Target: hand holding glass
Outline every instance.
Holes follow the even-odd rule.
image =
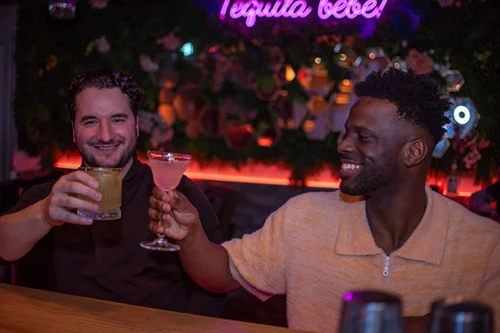
[[[80,169],[96,179],[99,183],[98,191],[101,193],[102,197],[101,201],[96,201],[88,197],[82,195],[78,195],[79,198],[99,205],[99,212],[94,212],[88,211],[81,209],[76,210],[78,215],[91,218],[94,220],[115,220],[121,218],[121,213],[122,183],[122,169],[118,168],[85,167],[84,167],[80,168]]]
[[[179,184],[183,174],[187,168],[191,159],[190,155],[165,152],[152,151],[148,151],[148,159],[153,175],[154,182],[157,187],[163,191],[169,191],[175,189]],[[164,235],[157,235],[158,237],[152,241],[145,241],[140,243],[141,247],[151,250],[162,251],[177,251],[181,248],[178,245],[170,243],[166,240]]]

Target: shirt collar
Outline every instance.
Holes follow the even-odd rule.
[[[444,251],[448,225],[448,211],[443,198],[432,190],[429,186],[426,186],[427,202],[426,210],[421,221],[413,233],[407,241],[401,248],[393,253],[400,257],[412,260],[421,261],[437,265],[440,264]],[[365,200],[351,204],[347,204],[347,208],[345,213],[340,222],[338,237],[336,245],[336,253],[343,255],[376,255],[383,252],[376,244],[373,238],[368,222],[366,214],[366,205]]]
[[[144,173],[145,165],[139,161],[136,155],[134,153],[133,160],[133,161],[130,168],[127,173],[123,179],[123,183],[127,183],[131,181],[136,177],[134,176],[139,176],[139,178],[142,178]]]

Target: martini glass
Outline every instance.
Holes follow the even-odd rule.
[[[155,185],[163,191],[167,191],[175,189],[178,185],[181,179],[183,174],[187,168],[191,159],[191,155],[180,154],[167,152],[151,151],[147,151],[148,159],[153,175]],[[170,243],[166,240],[164,235],[157,235],[157,238],[152,241],[145,241],[140,243],[141,247],[151,250],[160,251],[178,251],[180,246]]]

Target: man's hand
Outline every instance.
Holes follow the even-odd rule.
[[[48,197],[43,200],[43,215],[46,222],[52,226],[57,226],[66,222],[71,224],[88,225],[92,224],[93,220],[89,218],[77,215],[73,210],[80,209],[97,212],[99,208],[97,204],[80,199],[75,196],[82,195],[98,201],[102,198],[101,194],[96,190],[99,185],[98,181],[83,171],[75,171],[60,178],[54,185]]]
[[[153,190],[153,194],[150,198],[150,208],[148,212],[151,221],[149,227],[152,232],[158,234],[165,235],[170,238],[179,241],[185,240],[189,236],[195,233],[201,226],[198,212],[185,196],[181,193],[175,190],[165,192],[156,187]]]

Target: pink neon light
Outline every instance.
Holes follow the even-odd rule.
[[[373,17],[379,18],[388,0],[382,0],[379,5],[377,0],[368,0],[362,4],[356,0],[339,0],[332,4],[329,0],[320,0],[318,8],[318,17],[323,20],[328,19],[331,15],[338,19],[346,17],[350,19],[353,19],[360,15],[368,19]]]
[[[311,6],[308,6],[307,1],[303,0],[277,0],[273,2],[267,2],[255,0],[240,1],[234,1],[231,5],[231,0],[224,0],[220,13],[220,18],[225,19],[228,12],[231,19],[246,18],[246,23],[247,27],[254,27],[257,18],[278,18],[282,17],[289,18],[304,18],[310,15],[313,10]],[[361,3],[357,0],[337,0],[332,3],[330,0],[320,0],[318,5],[317,14],[320,19],[325,20],[332,16],[338,19],[346,18],[351,19],[361,16],[368,19],[373,18],[379,18],[386,5],[387,0],[369,0]]]

